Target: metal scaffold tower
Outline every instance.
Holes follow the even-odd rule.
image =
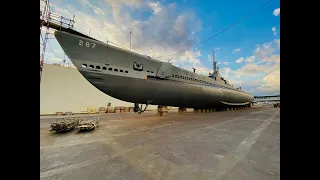
[[[46,48],[48,39],[54,39],[53,33],[55,30],[68,29],[74,29],[74,22],[75,24],[74,17],[73,15],[73,19],[69,19],[51,12],[50,8],[50,4],[49,0],[42,0],[40,1],[44,2],[44,6],[43,10],[40,10],[40,84],[43,70],[43,66],[45,57]],[[43,34],[42,29],[44,25],[45,27],[45,31]]]

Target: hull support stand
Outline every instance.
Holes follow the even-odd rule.
[[[158,116],[163,116],[167,115],[168,111],[168,110],[167,106],[163,105],[159,105],[158,108],[158,114],[157,112]]]
[[[138,114],[140,114],[144,112],[147,108],[148,106],[148,102],[146,105],[144,109],[142,111],[142,104],[140,108],[138,103],[135,103],[134,106],[134,112],[138,112]]]
[[[179,107],[178,113],[181,114],[186,114],[187,112],[187,108],[185,107]]]

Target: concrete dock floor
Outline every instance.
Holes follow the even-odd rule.
[[[79,133],[75,131],[59,134],[49,132],[50,118],[40,120],[40,179],[45,180],[53,179],[58,180],[103,180],[107,179],[118,180],[156,179],[177,180],[221,179],[226,180],[267,180],[280,179],[280,108],[266,107],[254,107],[242,110],[206,113],[194,113],[180,114],[171,111],[167,116],[160,117],[156,115],[156,111],[140,114],[127,113],[121,114],[108,114],[99,116],[100,122],[99,128],[91,132]],[[88,116],[85,118],[95,118],[95,116]]]

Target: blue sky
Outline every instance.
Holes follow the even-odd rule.
[[[164,61],[173,58],[170,62],[189,70],[194,66],[199,73],[207,75],[212,69],[212,48],[216,49],[216,58],[222,75],[233,84],[251,92],[255,95],[278,94],[280,90],[280,68],[262,78],[257,78],[280,66],[280,0],[273,0],[254,14],[232,28],[220,35],[196,47],[173,56],[165,56],[191,46],[210,37],[239,20],[255,9],[262,5],[267,0],[217,0],[213,1],[185,0],[174,1],[164,0],[157,1],[151,0],[80,0],[76,1],[66,0],[51,0],[51,11],[66,17],[76,16],[76,30],[87,34],[91,31],[91,36],[103,41],[107,40],[129,48],[129,32],[132,31],[132,41],[133,51],[156,57],[164,57],[158,59]],[[50,62],[54,61],[61,62],[64,54],[56,40],[49,40],[46,56],[46,61]]]

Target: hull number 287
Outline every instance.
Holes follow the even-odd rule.
[[[96,44],[95,43],[85,42],[81,40],[79,40],[79,46],[80,46],[86,47],[91,48],[89,47],[94,48]]]

